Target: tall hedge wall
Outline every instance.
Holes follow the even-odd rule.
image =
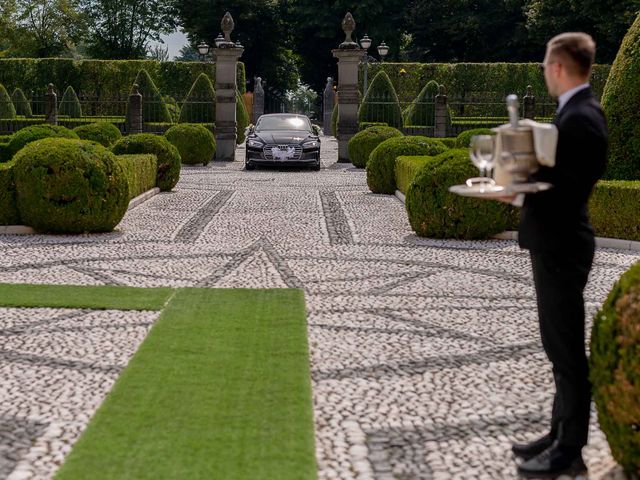
[[[15,88],[20,88],[27,93],[33,91],[42,92],[48,83],[53,83],[60,91],[71,85],[77,93],[116,92],[124,94],[128,92],[137,74],[141,69],[145,69],[154,80],[161,92],[168,94],[186,94],[198,75],[206,72],[211,78],[215,78],[215,64],[199,62],[160,62],[153,60],[88,60],[56,59],[15,59],[0,59],[0,82],[11,91]],[[246,91],[246,77],[244,65],[239,62],[237,76],[238,88],[242,94]]]
[[[384,70],[390,78],[396,90],[401,101],[413,101],[425,85],[432,80],[445,86],[449,94],[456,95],[473,92],[481,93],[494,92],[501,95],[514,92],[524,96],[526,85],[532,85],[534,94],[538,96],[547,96],[544,78],[539,68],[539,64],[533,63],[463,63],[441,64],[401,63],[374,63],[369,65],[369,79],[373,78],[379,71]],[[595,93],[601,97],[611,66],[609,65],[596,65],[591,82]],[[363,83],[362,66],[360,76],[360,84],[362,89]],[[407,72],[404,76],[399,75],[401,68]]]

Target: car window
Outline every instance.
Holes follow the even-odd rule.
[[[256,126],[256,131],[288,130],[311,131],[311,126],[309,120],[303,117],[295,116],[288,117],[280,116],[267,116],[269,117],[264,117],[259,120]]]

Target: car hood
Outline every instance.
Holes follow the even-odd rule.
[[[256,137],[267,144],[300,144],[309,138],[309,134],[307,132],[295,131],[264,131],[255,133]]]

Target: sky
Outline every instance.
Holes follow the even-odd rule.
[[[181,31],[177,31],[173,33],[166,35],[162,35],[161,37],[164,42],[164,46],[168,47],[169,60],[173,60],[175,56],[178,55],[181,48],[189,43],[187,38],[185,34]],[[151,42],[152,45],[159,42]]]

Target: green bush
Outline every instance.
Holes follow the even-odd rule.
[[[9,143],[12,138],[12,135],[0,135],[0,143]]]
[[[249,115],[240,92],[236,89],[236,117],[237,137],[236,142],[238,145],[242,144],[245,140],[245,131],[249,124]]]
[[[163,95],[162,100],[165,104],[168,110],[171,117],[171,123],[178,123],[180,115],[180,108],[176,100],[171,96],[167,95]]]
[[[165,137],[152,134],[142,133],[127,136],[118,141],[112,148],[113,153],[117,155],[130,154],[154,154],[157,158],[157,163],[156,186],[163,191],[170,191],[177,183],[179,179],[181,162],[180,155],[178,151]]]
[[[604,91],[602,101],[603,107],[607,116],[609,131],[609,159],[605,177],[609,179],[628,180],[640,179],[640,112],[637,107],[640,101],[640,15],[626,34],[611,70]]]
[[[78,135],[74,132],[64,127],[45,124],[35,125],[24,128],[15,133],[8,145],[8,157],[11,158],[20,150],[28,144],[37,140],[53,137],[75,139],[79,139]]]
[[[0,83],[0,119],[14,119],[16,116],[16,111],[11,99],[7,91],[4,86]]]
[[[60,115],[69,117],[73,118],[77,118],[82,117],[82,111],[80,102],[74,89],[70,86],[68,86],[65,91],[60,102],[58,111]]]
[[[337,102],[333,107],[331,120],[332,132],[333,137],[337,137],[338,132],[339,110],[339,106]]]
[[[354,166],[361,168],[365,167],[370,155],[374,148],[387,139],[394,137],[399,137],[403,135],[400,131],[392,127],[370,127],[355,134],[350,140],[348,144],[348,152],[349,158]]]
[[[589,210],[591,222],[598,236],[630,240],[640,241],[640,181],[601,181],[596,184],[589,202]]]
[[[8,143],[0,143],[0,163],[9,161],[11,158],[9,154]]]
[[[214,123],[216,114],[216,94],[212,83],[209,77],[204,73],[199,75],[191,87],[181,108],[179,120],[180,123]]]
[[[361,122],[363,123],[359,123],[359,131],[361,131],[368,128],[378,126],[387,126],[389,125],[385,122]]]
[[[367,182],[370,190],[374,193],[392,194],[396,191],[395,170],[395,166],[397,157],[405,155],[428,155],[433,156],[444,152],[448,149],[439,141],[420,136],[403,136],[390,138],[381,143],[372,151],[366,164]]]
[[[128,207],[128,189],[124,172],[113,154],[103,147],[92,142],[62,138],[48,138],[30,144],[21,150],[15,157],[15,179],[18,209],[23,222],[40,231],[67,233],[98,232],[111,231],[123,217]]]
[[[431,80],[424,86],[416,98],[407,108],[403,116],[405,126],[435,126],[435,96],[438,94],[439,86],[437,82]]]
[[[122,168],[128,184],[129,199],[132,199],[141,194],[155,187],[157,167],[157,159],[155,155],[149,154],[136,154],[134,155],[117,155],[115,158]]]
[[[600,311],[595,316],[592,330],[590,350],[590,376],[593,388],[593,395],[597,408],[600,427],[606,436],[614,458],[630,476],[640,476],[640,386],[640,263],[635,263],[620,279],[614,286]]]
[[[14,174],[15,161],[10,162],[0,164],[0,225],[15,225],[20,224],[20,218],[16,202],[16,196]]]
[[[490,130],[492,129],[482,128],[478,128],[480,129],[475,129],[467,130],[459,134],[456,139],[456,148],[469,148],[470,144],[471,138],[476,135],[492,135],[495,133]]]
[[[80,139],[92,141],[96,142],[108,148],[115,144],[122,136],[120,131],[114,124],[107,122],[96,122],[74,128],[74,132],[78,135]]]
[[[438,138],[444,145],[451,149],[456,148],[457,148],[457,138],[453,137],[455,138]]]
[[[468,159],[468,151],[460,149],[448,151],[435,157],[420,170],[409,186],[406,197],[406,206],[411,226],[419,236],[434,238],[473,239],[486,239],[509,228],[514,224],[517,213],[513,207],[499,202],[458,196],[448,191],[450,186],[464,183],[466,179],[477,175],[477,170]]]
[[[216,145],[214,136],[210,131],[200,124],[188,124],[184,123],[173,126],[165,133],[165,136],[171,144],[175,146],[179,152],[183,164],[199,164],[206,165],[213,159],[216,149]]]
[[[406,194],[411,183],[417,174],[422,168],[423,166],[432,161],[433,156],[401,156],[396,159],[395,170],[395,182],[398,190],[406,195]]]
[[[29,102],[23,92],[20,88],[16,88],[13,92],[11,96],[12,101],[16,111],[16,116],[23,116],[28,118],[32,116],[32,111],[31,106]]]
[[[149,74],[145,69],[141,69],[135,79],[133,84],[137,84],[139,93],[142,94],[143,114],[143,118],[145,122],[163,122],[172,123],[171,115],[167,106],[163,99],[161,94],[158,88]],[[133,92],[133,86],[131,92]],[[127,107],[128,110],[128,102]]]
[[[358,119],[359,123],[370,122],[383,122],[395,128],[401,128],[403,124],[402,117],[402,112],[399,103],[398,97],[394,88],[386,73],[382,71],[377,74],[373,79],[366,93],[358,112]]]

